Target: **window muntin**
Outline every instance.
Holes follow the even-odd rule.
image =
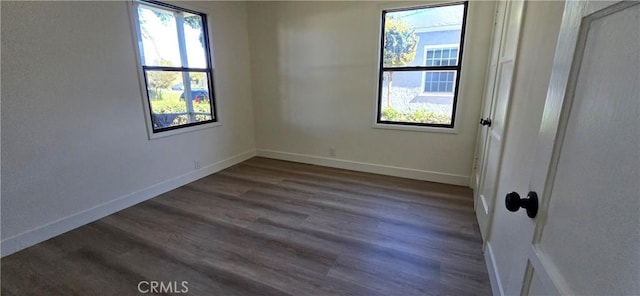
[[[201,13],[154,1],[140,1],[135,2],[135,17],[140,57],[147,95],[146,102],[149,108],[150,118],[153,133],[158,133],[170,130],[213,122],[217,122],[213,87],[212,70],[206,19],[206,15]]]
[[[382,12],[382,28],[380,51],[380,62],[377,124],[394,124],[454,128],[455,112],[461,64],[467,6],[467,1],[444,5],[386,10]]]

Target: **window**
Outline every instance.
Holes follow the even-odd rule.
[[[425,49],[426,55],[426,66],[440,66],[457,65],[458,55],[458,47],[452,48],[430,48],[432,49],[427,48]]]
[[[425,85],[423,89],[425,93],[432,93],[430,92],[439,93],[444,93],[448,94],[453,93],[453,88],[455,71],[435,71],[425,73]]]
[[[136,1],[134,11],[140,58],[147,96],[145,103],[148,107],[151,130],[154,134],[175,129],[205,124],[217,121],[214,94],[208,32],[205,14],[154,1]]]
[[[435,6],[388,10],[382,12],[382,30],[380,48],[380,61],[377,124],[389,124],[454,128],[455,113],[461,65],[467,6],[467,2],[462,2]]]
[[[453,97],[454,88],[456,76],[456,71],[434,71],[432,72],[426,72],[424,76],[424,83],[422,89],[426,96],[430,93],[440,93],[431,95],[442,95],[443,93]],[[458,57],[458,49],[457,44],[449,47],[439,47],[425,46],[425,62],[426,66],[453,66],[457,65]]]

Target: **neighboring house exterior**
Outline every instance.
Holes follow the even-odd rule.
[[[415,32],[419,39],[417,50],[414,60],[406,66],[419,65],[430,65],[430,63],[444,62],[453,63],[457,60],[458,46],[460,39],[460,30],[446,30],[448,31],[425,32]],[[412,73],[402,73],[398,72],[393,74],[393,86],[413,88],[420,87],[424,92],[442,90],[442,86],[433,85],[434,82],[438,82],[437,77],[428,77],[433,79],[427,80],[427,77],[420,77],[425,75],[416,75]],[[444,77],[439,81],[447,81]],[[443,56],[443,50],[445,51]]]
[[[399,15],[400,18],[412,28],[419,39],[414,60],[405,66],[457,65],[458,61],[459,47],[461,36],[463,10],[454,7],[448,8],[444,7],[435,11],[426,10],[408,15]],[[420,105],[420,103],[426,103],[442,105],[452,105],[456,79],[455,71],[446,71],[394,72],[392,76],[392,92],[391,96],[392,106],[397,109],[411,108],[411,105]],[[383,88],[385,92],[388,77],[383,77]]]

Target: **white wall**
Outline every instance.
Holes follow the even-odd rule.
[[[2,202],[1,214],[3,255],[53,236],[208,174],[255,154],[246,7],[246,3],[188,3],[189,7],[208,13],[216,70],[215,83],[221,126],[154,140],[148,140],[135,58],[137,52],[134,46],[127,5],[123,2],[2,2],[2,107],[1,111],[2,139]],[[194,160],[199,161],[203,169],[194,170]]]
[[[379,37],[379,21],[382,4],[374,2],[250,2],[248,7],[256,138],[258,154],[272,157],[457,184],[469,185],[486,67],[494,12],[494,2],[470,2],[459,101],[458,134],[435,133],[378,129],[372,128],[375,110]],[[330,147],[335,147],[336,158],[329,158]]]

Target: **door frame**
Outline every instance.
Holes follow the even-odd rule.
[[[505,14],[500,12],[500,2],[495,7],[491,39],[491,46],[489,50],[490,55],[487,63],[483,93],[482,103],[480,113],[480,118],[483,118],[485,115],[490,116],[493,101],[492,99],[495,87],[495,81],[498,73],[497,68],[492,70],[494,55],[498,56],[498,53],[493,53],[500,50],[495,48],[497,43],[498,48],[502,41],[502,33],[504,18]],[[475,151],[471,177],[471,187],[474,191],[474,210],[477,205],[478,200],[475,194],[481,184],[483,173],[484,162],[488,131],[482,127],[480,127],[477,132],[476,147]],[[496,34],[498,29],[498,24],[500,24],[500,34]],[[500,38],[496,43],[495,38]],[[490,84],[492,88],[488,88]]]
[[[495,118],[494,110],[495,98],[502,68],[501,64],[511,59],[513,65],[511,85],[507,94],[503,127],[500,144],[500,152],[497,160],[494,187],[497,189],[501,171],[501,165],[506,133],[508,129],[510,104],[513,91],[513,85],[518,65],[518,57],[523,18],[526,8],[526,1],[522,0],[501,1],[496,6],[492,36],[492,43],[485,81],[485,87],[481,112],[481,116],[487,115],[491,119]],[[474,187],[474,210],[478,209],[478,205],[482,202],[480,196],[485,179],[486,173],[488,151],[487,147],[492,131],[489,127],[480,127],[478,131],[478,140],[476,146],[476,157],[479,162],[475,167],[475,174],[472,178],[472,183],[477,182]],[[497,191],[491,196],[487,197],[491,202],[486,211],[486,229],[480,229],[483,240],[483,251],[490,238],[497,197]],[[511,18],[515,18],[516,35],[513,55],[503,59],[503,50],[505,46],[505,31],[508,25],[515,26],[510,23]],[[500,10],[500,3],[504,3],[504,9]],[[518,6],[514,9],[512,8],[514,4]],[[496,63],[495,69],[491,66]],[[500,38],[496,43],[495,38]],[[478,213],[475,218],[478,219]]]

